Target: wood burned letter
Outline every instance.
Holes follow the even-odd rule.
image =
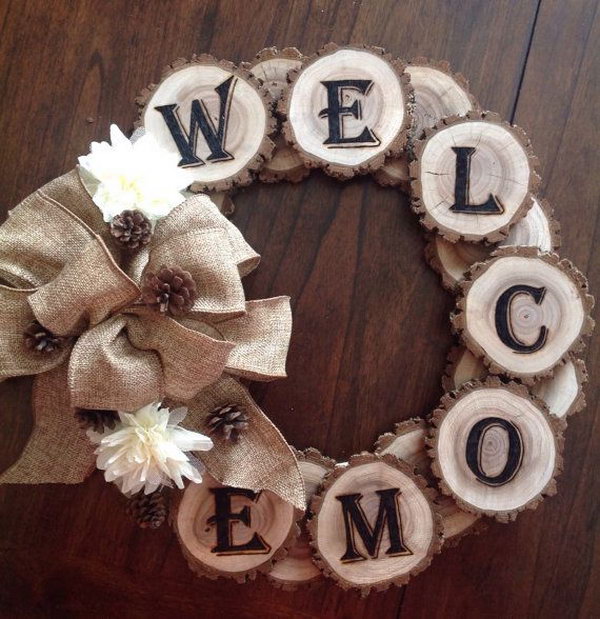
[[[189,132],[185,130],[178,113],[178,103],[158,106],[154,108],[161,114],[182,157],[178,165],[184,167],[190,167],[204,165],[204,161],[197,156],[196,149],[199,129],[210,150],[207,160],[213,162],[226,161],[234,159],[233,155],[226,151],[225,146],[227,130],[233,93],[237,81],[233,75],[214,89],[219,97],[219,105],[218,126],[215,126],[203,100],[193,99],[191,106],[191,113],[189,127]]]
[[[498,336],[505,345],[512,349],[515,353],[524,354],[534,353],[542,348],[546,342],[548,334],[548,328],[543,325],[539,328],[537,339],[533,343],[528,344],[520,340],[516,334],[510,316],[512,303],[518,295],[527,295],[531,297],[536,305],[540,305],[545,297],[546,291],[545,287],[534,287],[527,285],[513,285],[503,292],[498,299],[495,310],[495,325]]]
[[[373,84],[372,80],[348,79],[344,80],[321,81],[321,83],[327,90],[327,107],[319,112],[319,118],[327,118],[329,132],[329,136],[323,143],[331,148],[368,146],[369,147],[378,146],[380,141],[371,129],[365,126],[359,135],[351,136],[345,136],[344,117],[353,117],[358,120],[362,120],[362,102],[356,97],[351,105],[346,105],[344,99],[358,94],[366,97],[372,89]]]
[[[335,497],[342,505],[346,539],[346,551],[340,559],[341,562],[350,562],[366,560],[368,557],[358,551],[356,545],[356,533],[359,536],[369,557],[375,560],[378,556],[385,526],[389,534],[389,547],[384,553],[388,556],[412,555],[412,553],[403,542],[398,501],[400,493],[399,487],[375,491],[379,498],[379,506],[374,525],[369,522],[361,505],[362,494],[354,494],[342,495]]]
[[[272,549],[258,532],[254,532],[248,542],[234,545],[233,536],[233,525],[239,523],[251,528],[251,506],[246,505],[238,512],[232,512],[231,497],[236,496],[246,497],[255,504],[261,493],[256,493],[251,490],[227,487],[209,489],[214,494],[215,504],[215,514],[209,518],[207,522],[216,526],[217,544],[210,551],[219,555],[227,555],[268,554]]]
[[[496,214],[503,213],[504,210],[497,197],[490,193],[486,201],[480,204],[469,204],[469,196],[471,169],[471,158],[476,149],[472,147],[451,147],[456,155],[455,190],[455,202],[450,208],[453,212],[472,214]]]

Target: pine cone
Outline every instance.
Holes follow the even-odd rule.
[[[125,210],[120,214],[115,216],[110,223],[110,231],[113,237],[122,245],[128,249],[136,249],[149,243],[151,237],[152,229],[149,219],[139,210]]]
[[[148,272],[145,276],[142,288],[142,298],[145,303],[163,313],[169,313],[176,316],[182,315],[190,311],[197,296],[196,285],[190,273],[176,266],[168,267],[162,266],[157,274]]]
[[[129,498],[126,513],[132,517],[141,528],[150,528],[155,529],[160,527],[166,519],[169,511],[168,502],[161,490],[157,490],[150,494],[145,495],[143,490]]]
[[[77,409],[75,415],[80,427],[85,430],[91,429],[100,434],[105,428],[114,429],[119,417],[117,412],[113,410],[78,409]]]
[[[249,424],[249,417],[247,416],[244,408],[240,406],[229,404],[231,405],[222,406],[215,409],[208,415],[207,424],[209,428],[209,433],[221,432],[226,440],[231,440],[235,442],[239,439],[240,434],[248,428]]]
[[[64,338],[55,335],[43,326],[37,320],[33,320],[28,326],[24,332],[24,337],[25,345],[28,349],[37,351],[41,353],[48,354],[53,353],[62,348],[64,342]]]

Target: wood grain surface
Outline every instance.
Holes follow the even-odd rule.
[[[250,60],[263,46],[295,46],[310,55],[328,41],[375,44],[403,57],[444,58],[467,77],[482,106],[520,124],[528,132],[541,163],[542,193],[552,203],[563,230],[562,254],[590,276],[592,291],[600,295],[599,225],[600,173],[600,17],[598,0],[338,0],[195,0],[166,2],[162,0],[3,0],[0,4],[0,138],[0,204],[3,215],[37,187],[72,168],[91,140],[106,139],[111,121],[129,130],[137,116],[133,98],[174,58],[204,52],[235,61]],[[471,536],[435,558],[432,566],[404,587],[362,599],[327,582],[291,593],[278,590],[261,577],[249,585],[198,579],[189,571],[172,531],[166,526],[156,532],[138,530],[125,514],[122,498],[97,473],[80,486],[0,487],[0,616],[5,617],[428,617],[600,617],[600,466],[600,339],[597,335],[585,353],[590,376],[587,410],[570,418],[558,495],[508,526],[492,522],[483,536]],[[424,237],[405,196],[362,177],[342,184],[315,171],[301,185],[253,185],[237,194],[234,220],[264,260],[246,284],[250,299],[288,293],[293,299],[295,323],[286,380],[253,389],[258,401],[297,448],[312,446],[341,461],[361,450],[372,450],[375,439],[398,421],[430,413],[441,396],[440,381],[451,341],[448,315],[453,302],[423,258]],[[0,469],[17,459],[31,428],[29,379],[1,383]]]

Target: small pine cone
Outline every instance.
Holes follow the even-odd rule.
[[[249,419],[243,407],[230,404],[231,405],[222,406],[215,409],[208,415],[207,422],[209,433],[213,434],[217,432],[221,433],[226,440],[230,440],[237,442],[241,433],[247,429],[249,425]]]
[[[43,326],[37,320],[33,320],[24,331],[24,340],[26,348],[45,354],[50,354],[62,348],[65,338],[55,335]]]
[[[143,490],[130,497],[126,510],[127,514],[131,516],[141,528],[150,528],[155,529],[160,527],[166,519],[169,511],[168,502],[161,490],[157,490],[150,494],[146,495]]]
[[[142,288],[142,298],[145,303],[163,313],[168,313],[178,317],[190,311],[197,296],[197,290],[196,285],[190,273],[176,266],[168,267],[162,266],[157,274],[149,272],[144,277]]]
[[[77,409],[75,415],[80,427],[85,430],[90,429],[98,433],[102,433],[105,428],[114,429],[116,424],[120,420],[117,411],[111,410]]]
[[[149,243],[151,237],[152,229],[150,220],[139,210],[125,210],[113,218],[110,224],[110,231],[113,237],[122,245],[128,249],[136,249]]]

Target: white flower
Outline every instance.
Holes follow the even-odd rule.
[[[195,483],[201,483],[201,464],[197,461],[193,461],[183,452],[194,451],[206,451],[212,448],[213,444],[210,438],[178,426],[187,413],[187,409],[179,408],[171,412],[166,408],[160,408],[160,403],[152,403],[133,413],[119,413],[120,421],[114,430],[107,430],[101,434],[88,431],[89,438],[99,445],[95,452],[97,456],[97,468],[105,471],[105,481],[116,483],[124,494],[134,494],[144,489],[146,495],[154,492],[159,486],[172,480],[181,490],[184,486],[182,477],[188,478]]]
[[[179,156],[161,148],[151,134],[145,134],[133,143],[125,137],[116,125],[111,125],[110,130],[111,144],[104,142],[92,142],[90,155],[79,157],[80,175],[94,202],[101,209],[105,221],[109,222],[116,215],[127,209],[136,209],[142,211],[153,223],[158,219],[167,215],[171,210],[185,199],[181,192],[193,181],[189,171],[178,167]]]

